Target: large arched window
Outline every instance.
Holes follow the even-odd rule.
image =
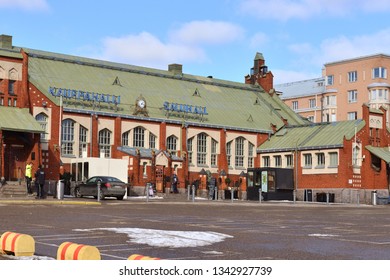
[[[199,133],[197,137],[197,165],[199,166],[206,165],[207,155],[207,135],[204,133]]]
[[[167,140],[167,150],[171,152],[172,155],[176,155],[177,153],[177,139],[176,137],[172,135],[173,136],[168,137]]]
[[[41,126],[42,130],[45,132],[41,133],[41,140],[47,140],[48,138],[48,116],[46,114],[42,113],[41,113],[37,115],[36,116],[35,118],[37,121]]]
[[[88,130],[84,126],[80,125],[79,130],[79,157],[85,157],[87,154],[87,138]]]
[[[74,155],[74,128],[75,122],[70,119],[66,119],[62,121],[61,134],[61,154],[66,156],[67,155]]]
[[[98,143],[99,141],[99,148],[101,157],[110,158],[111,156],[111,133],[108,129],[104,129],[99,132]]]
[[[235,142],[235,167],[240,167],[238,168],[244,167],[244,143],[245,139],[242,137],[238,137]]]
[[[135,129],[134,127],[133,138],[133,147],[145,147],[145,129],[141,127],[136,127]]]

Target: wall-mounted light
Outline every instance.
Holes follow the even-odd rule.
[[[47,107],[47,103],[48,102],[44,101],[42,102],[42,106],[46,108]]]

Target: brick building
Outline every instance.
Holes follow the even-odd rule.
[[[185,74],[180,64],[171,64],[166,71],[47,52],[12,46],[12,36],[2,35],[0,39],[0,83],[3,101],[0,112],[3,121],[10,114],[15,117],[29,117],[19,130],[15,122],[13,129],[7,128],[6,121],[0,122],[0,131],[5,148],[1,152],[1,175],[8,180],[23,178],[25,163],[31,160],[37,165],[43,164],[49,179],[57,180],[60,172],[72,171],[72,160],[79,158],[115,158],[128,160],[128,181],[134,186],[144,187],[147,182],[154,182],[160,192],[169,187],[169,178],[176,172],[180,181],[179,190],[183,192],[188,183],[200,178],[200,189],[206,193],[206,172],[217,178],[221,189],[226,188],[225,176],[233,182],[238,182],[248,168],[260,165],[255,149],[277,129],[288,123],[295,126],[306,122],[288,108],[272,90],[272,74],[263,66],[264,60],[261,54],[256,55],[253,68],[255,74],[262,73],[256,79],[256,84],[247,84]],[[12,144],[14,139],[19,139],[18,145]],[[263,81],[269,91],[265,91],[262,85]],[[19,154],[14,156],[17,149]]]

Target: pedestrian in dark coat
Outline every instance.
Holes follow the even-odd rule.
[[[45,198],[44,192],[45,178],[45,173],[42,167],[42,165],[39,165],[39,167],[37,171],[35,173],[35,180],[37,188],[37,194],[36,198],[38,199],[42,199]]]

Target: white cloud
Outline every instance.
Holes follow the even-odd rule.
[[[204,20],[206,21],[193,21],[185,24],[179,29],[171,32],[171,41],[175,42],[178,41],[182,43],[189,44],[201,45],[206,44],[221,44],[231,42],[236,40],[242,37],[244,32],[242,28],[237,25],[228,22],[216,21]]]
[[[46,10],[50,7],[49,6],[46,0],[0,0],[0,8],[19,8],[27,10]]]
[[[260,32],[259,32],[255,34],[250,38],[250,47],[254,49],[258,49],[266,45],[269,41],[270,40],[268,35],[264,33]]]
[[[198,62],[203,62],[208,60],[205,50],[205,46],[212,45],[226,44],[239,39],[243,36],[244,31],[239,26],[226,22],[205,20],[207,21],[195,21],[184,24],[179,28],[169,33],[169,39],[165,42],[161,40],[153,34],[146,32],[119,37],[108,37],[103,40],[102,53],[96,56],[101,59],[151,67],[155,68],[166,69],[168,64],[173,63]]]
[[[241,11],[247,14],[249,14],[262,19],[266,19],[270,18],[284,21],[295,18],[301,19],[305,19],[323,15],[334,16],[344,16],[353,12],[360,11],[368,13],[373,12],[383,12],[390,11],[390,2],[386,0],[373,0],[369,1],[363,0],[295,0],[297,1],[289,0],[243,0],[241,6]]]
[[[167,64],[174,63],[181,63],[184,61],[196,61],[205,59],[204,51],[199,47],[181,44],[165,43],[161,41],[153,35],[147,32],[143,32],[136,35],[130,35],[116,38],[112,37],[105,38],[103,41],[103,51],[101,55],[103,59],[151,67],[166,68]]]
[[[321,70],[320,68],[318,73],[313,73],[305,72],[297,70],[290,70],[276,69],[272,69],[272,72],[274,76],[274,85],[275,85],[292,82],[301,81],[316,78],[321,77]]]

